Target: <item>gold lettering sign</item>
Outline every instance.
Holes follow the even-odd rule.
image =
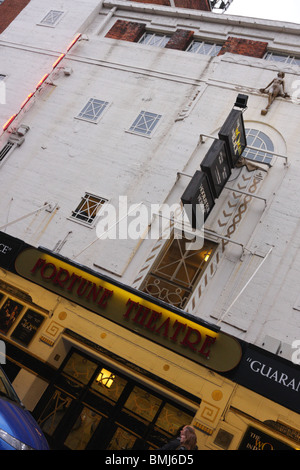
[[[157,303],[148,300],[140,296],[138,292],[117,284],[112,280],[108,281],[52,256],[32,248],[23,251],[16,259],[15,268],[19,275],[93,312],[181,355],[217,371],[223,372],[233,369],[239,362],[241,358],[241,348],[239,342],[230,336],[202,325],[192,320],[189,315],[179,314],[162,307]]]

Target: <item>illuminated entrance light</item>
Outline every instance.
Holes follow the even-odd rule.
[[[100,385],[105,386],[103,387],[109,388],[111,387],[115,378],[115,375],[109,371],[103,368],[96,378],[96,382]]]

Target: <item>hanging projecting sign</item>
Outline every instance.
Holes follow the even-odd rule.
[[[233,109],[226,120],[219,132],[219,138],[225,142],[227,148],[229,160],[231,164],[232,168],[234,168],[238,160],[242,154],[247,144],[246,136],[242,111]]]
[[[231,173],[231,169],[227,154],[226,145],[224,141],[220,140],[215,140],[203,160],[201,164],[201,169],[208,177],[213,194],[217,198],[218,198],[228,180]]]
[[[181,200],[184,206],[187,215],[191,224],[192,228],[197,229],[201,229],[204,223],[212,209],[215,203],[214,199],[207,176],[201,171],[197,170],[191,180],[189,184],[183,194]]]

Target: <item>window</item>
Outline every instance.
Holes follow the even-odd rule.
[[[98,99],[90,98],[88,102],[77,116],[78,119],[81,119],[96,123],[99,121],[100,117],[108,106],[108,102],[104,101]]]
[[[159,299],[179,308],[183,308],[186,304],[190,297],[196,284],[199,280],[208,265],[215,250],[218,244],[205,239],[202,248],[197,250],[187,250],[186,247],[190,241],[183,237],[179,238],[172,237],[169,241],[150,272],[146,277],[142,286],[141,290]]]
[[[83,222],[88,225],[92,225],[94,221],[96,216],[100,209],[107,201],[106,199],[95,196],[85,192],[85,195],[76,209],[72,213],[72,218],[76,219],[79,221]]]
[[[139,115],[130,127],[129,132],[140,134],[146,136],[150,136],[154,130],[159,121],[162,116],[157,114],[145,111],[141,111]]]
[[[300,57],[298,57],[290,55],[273,53],[274,52],[267,52],[264,58],[266,60],[279,62],[287,64],[297,65],[300,66]]]
[[[188,52],[196,53],[201,54],[212,56],[217,56],[222,47],[222,46],[217,44],[194,40],[191,43],[187,49]]]
[[[64,13],[63,11],[51,10],[50,10],[44,18],[43,18],[39,24],[41,25],[48,26],[55,26],[61,18],[62,17]]]
[[[254,129],[245,129],[246,133],[247,143],[249,146],[257,148],[257,150],[250,149],[246,147],[243,153],[243,157],[252,160],[270,165],[274,156],[266,151],[268,150],[272,152],[274,151],[274,146],[270,138],[264,133],[258,130]]]
[[[157,47],[164,48],[170,38],[170,36],[149,32],[147,32],[143,34],[143,35],[138,42],[138,43]]]

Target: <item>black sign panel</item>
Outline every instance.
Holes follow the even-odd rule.
[[[238,450],[276,450],[292,450],[294,449],[290,446],[255,428],[249,427],[245,434],[240,446]]]
[[[219,138],[225,142],[227,148],[229,160],[233,169],[244,150],[247,145],[247,143],[244,125],[243,114],[240,110],[233,109],[226,120],[219,132]]]
[[[28,345],[34,336],[37,330],[40,326],[44,320],[44,316],[33,310],[28,310],[23,317],[13,332],[12,337],[16,339],[26,345]]]
[[[4,268],[4,269],[8,269],[12,267],[14,263],[14,261],[17,256],[19,252],[24,246],[23,242],[0,231],[0,266]]]
[[[215,140],[203,160],[201,164],[201,169],[208,177],[212,191],[215,197],[218,198],[230,176],[231,172],[231,167],[228,158],[227,154],[226,145],[224,141],[220,140]]]
[[[209,182],[206,174],[198,170],[194,175],[181,198],[183,204],[192,227],[196,229],[201,229],[203,224],[207,218],[213,207],[215,203],[214,197],[210,188]],[[203,205],[203,208],[200,206]]]
[[[292,362],[288,362],[252,345],[248,346],[239,365],[232,378],[233,380],[249,389],[250,389],[300,414],[300,367]]]

